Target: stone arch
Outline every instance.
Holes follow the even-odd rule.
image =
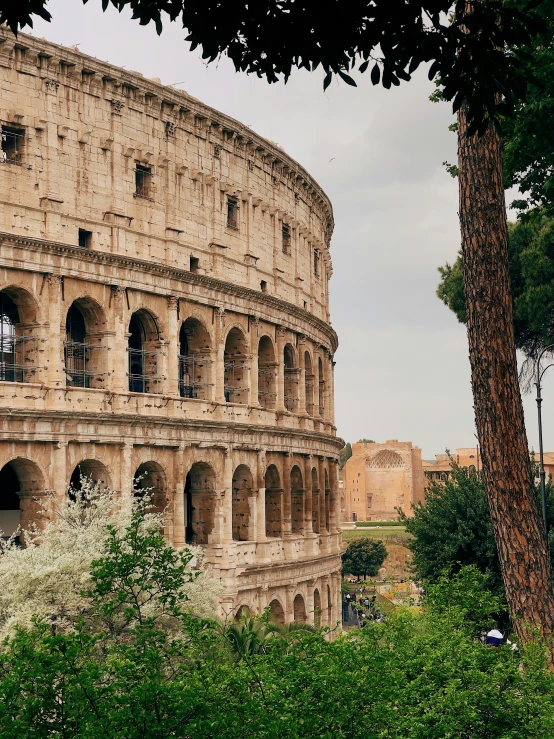
[[[265,486],[265,504],[266,536],[274,538],[282,536],[282,506],[283,490],[280,473],[276,465],[270,464],[266,470],[264,482]]]
[[[160,338],[160,333],[157,320],[151,312],[145,309],[140,309],[132,313],[129,323],[128,338],[128,364],[129,392],[145,393],[156,392],[159,384],[158,369],[158,353]]]
[[[205,545],[209,543],[209,537],[213,531],[215,518],[216,496],[215,488],[216,478],[213,468],[207,462],[196,462],[191,467],[186,477],[184,493],[185,501],[185,542],[188,544]]]
[[[248,350],[248,346],[245,334],[241,327],[233,326],[226,335],[224,354],[224,387],[225,401],[229,403],[234,403],[247,404],[249,395],[248,380],[248,367],[247,362]]]
[[[209,399],[210,394],[209,389],[212,384],[212,362],[211,358],[212,344],[211,336],[203,323],[195,317],[190,316],[182,322],[179,334],[179,392],[181,397],[205,400]]]
[[[247,616],[251,616],[252,612],[249,606],[244,604],[237,608],[236,612],[234,617],[237,622]]]
[[[285,613],[282,604],[277,598],[273,598],[269,604],[270,617],[272,621],[278,624],[285,625]]]
[[[321,625],[322,608],[320,592],[319,592],[318,588],[314,588],[314,625],[319,628]]]
[[[305,603],[303,596],[301,594],[297,594],[294,599],[293,604],[293,621],[297,623],[307,623],[307,617]]]
[[[17,528],[28,529],[33,523],[39,527],[44,516],[41,501],[36,499],[44,495],[44,476],[38,465],[30,460],[18,457],[11,460],[0,469],[0,528],[4,536],[11,536]]]
[[[234,471],[232,485],[232,538],[236,541],[248,541],[250,538],[250,509],[251,497],[253,494],[253,479],[252,474],[248,466],[244,464],[240,464]]]
[[[325,503],[325,528],[328,532],[330,529],[330,523],[331,501],[331,491],[329,481],[329,473],[326,467],[324,470],[324,481]]]
[[[291,533],[304,534],[304,507],[305,491],[302,473],[298,465],[294,465],[291,469],[290,475],[291,489]]]
[[[152,460],[141,463],[133,476],[135,496],[141,498],[146,492],[150,497],[151,504],[150,511],[157,513],[163,513],[168,505],[167,488],[167,480],[165,472],[163,468],[158,462]]]
[[[37,327],[38,305],[34,297],[27,291],[22,288],[14,286],[9,286],[0,291],[0,381],[15,382],[32,382],[37,381],[38,363],[38,344]]]
[[[310,416],[314,416],[314,375],[311,355],[309,351],[305,349],[304,356],[304,368],[305,372],[304,376],[305,380],[305,399],[306,413]]]
[[[401,455],[396,452],[387,449],[379,452],[371,459],[368,466],[371,468],[381,469],[388,468],[400,468],[405,466]]]
[[[314,533],[320,533],[320,492],[317,467],[312,467],[311,474],[312,496],[312,529]]]
[[[105,348],[103,344],[103,330],[106,324],[105,312],[95,300],[87,296],[75,300],[69,308],[66,314],[64,350],[64,362],[66,381],[67,386],[87,388],[103,388],[105,379]]]
[[[76,465],[70,477],[68,491],[70,496],[75,492],[81,491],[82,483],[82,478],[89,478],[94,482],[100,482],[104,488],[111,488],[111,477],[107,467],[99,459],[84,459]]]
[[[298,407],[299,397],[298,386],[299,370],[297,366],[296,353],[292,344],[287,343],[284,348],[283,352],[284,370],[284,401],[285,407],[288,411],[293,412],[297,411]]]
[[[264,408],[273,409],[276,407],[276,366],[274,345],[270,337],[265,335],[260,338],[258,345],[258,404]]]
[[[323,362],[321,356],[318,356],[318,406],[319,404],[318,412],[321,417],[323,417],[325,412],[325,379],[324,375]]]

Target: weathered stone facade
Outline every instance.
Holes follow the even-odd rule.
[[[316,182],[284,152],[243,125],[179,91],[62,47],[21,34],[16,39],[3,28],[0,40],[0,119],[2,126],[0,245],[0,424],[0,517],[6,529],[19,519],[26,525],[36,514],[36,497],[50,489],[63,496],[80,471],[104,481],[122,495],[130,495],[134,478],[154,490],[155,503],[169,509],[168,538],[176,547],[198,542],[225,588],[222,607],[226,612],[246,606],[257,613],[269,605],[278,619],[310,619],[321,609],[323,624],[340,618],[340,543],[337,458],[342,443],[335,436],[333,397],[333,355],[338,344],[328,314],[329,246],[333,225],[331,204]]]
[[[412,515],[413,506],[424,500],[425,480],[421,456],[421,450],[410,442],[399,442],[395,440],[390,440],[383,443],[358,443],[352,445],[352,455],[342,470],[341,521],[377,521],[396,520],[398,516],[397,508],[401,508],[408,516]]]

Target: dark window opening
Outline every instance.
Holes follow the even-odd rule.
[[[262,280],[260,284],[260,288],[262,292],[267,292],[267,281],[263,280]]]
[[[282,228],[282,252],[288,255],[291,255],[291,233],[289,225],[283,223]]]
[[[233,197],[227,197],[227,227],[239,231],[239,204],[237,199]]]
[[[319,278],[320,270],[320,253],[318,249],[314,249],[314,256],[313,267],[314,275]]]
[[[189,268],[190,272],[197,273],[199,270],[199,258],[191,256],[190,259],[190,263]]]
[[[82,314],[77,306],[72,305],[67,314],[66,323],[66,339],[64,343],[66,385],[72,387],[91,388],[91,373],[87,371],[90,358],[90,353],[93,347],[86,342],[86,325]]]
[[[83,248],[88,249],[90,248],[92,239],[92,232],[83,229],[79,229],[78,234],[78,245]]]
[[[19,315],[17,307],[13,301],[5,293],[0,293],[0,380],[12,382],[24,381],[23,373],[23,368],[18,364],[17,357],[17,349],[16,326],[19,322]]]
[[[1,142],[2,144],[2,161],[5,163],[21,165],[22,161],[22,153],[23,149],[24,135],[21,130],[12,128],[6,126],[2,126]]]
[[[306,309],[307,309],[307,301],[304,300],[303,303],[303,308]]]
[[[135,196],[147,199],[151,197],[152,172],[150,167],[137,164],[135,170],[135,183],[136,187]]]

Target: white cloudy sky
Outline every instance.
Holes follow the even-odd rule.
[[[372,87],[367,76],[360,78],[358,89],[335,83],[323,94],[321,74],[299,72],[285,85],[269,85],[264,81],[236,74],[227,59],[206,67],[198,52],[190,53],[180,27],[168,24],[159,38],[152,27],[143,28],[111,8],[103,16],[99,0],[92,0],[84,7],[76,0],[50,0],[48,7],[53,16],[53,23],[36,22],[34,34],[65,45],[78,45],[83,52],[174,85],[248,125],[262,135],[280,144],[312,173],[332,199],[336,224],[332,245],[331,316],[341,344],[336,356],[336,417],[339,435],[352,442],[360,438],[412,440],[429,459],[442,450],[474,444],[474,425],[465,330],[434,295],[438,279],[437,266],[455,258],[459,245],[456,182],[445,173],[441,162],[456,159],[456,136],[447,130],[451,117],[448,107],[427,101],[432,88],[424,73],[391,92]],[[524,399],[530,444],[537,448],[534,400],[530,396]],[[546,400],[545,447],[554,449],[554,418]],[[554,373],[544,392],[554,409]]]

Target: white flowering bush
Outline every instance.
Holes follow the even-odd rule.
[[[95,579],[101,569],[118,558],[126,565],[127,589],[132,579],[134,565],[137,573],[135,590],[126,596],[141,605],[141,617],[163,616],[163,605],[157,597],[156,582],[144,572],[156,572],[155,564],[166,561],[168,568],[178,573],[179,582],[173,582],[173,606],[196,616],[214,617],[220,587],[211,576],[204,563],[202,550],[196,547],[177,552],[161,538],[160,532],[164,525],[164,515],[149,510],[148,494],[125,499],[88,478],[82,478],[79,491],[73,490],[60,505],[52,494],[47,499],[47,522],[40,530],[36,527],[20,532],[23,548],[13,538],[0,543],[0,640],[13,633],[17,626],[28,628],[35,617],[47,624],[57,633],[66,632],[73,629],[78,619],[98,619],[98,609],[93,609],[93,600],[98,598]],[[170,629],[176,626],[162,619],[161,626]],[[118,625],[129,624],[128,620],[119,618]],[[163,579],[163,571],[158,569],[158,580]]]

